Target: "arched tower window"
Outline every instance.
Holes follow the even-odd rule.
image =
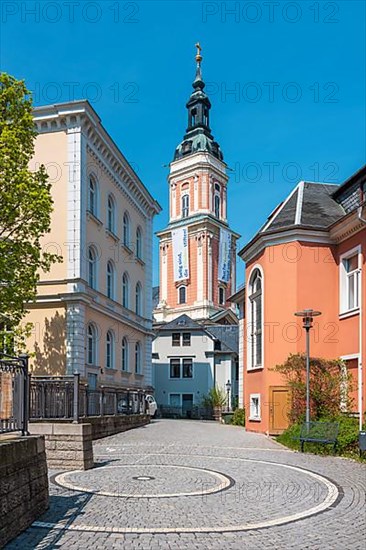
[[[225,295],[225,288],[221,286],[219,288],[219,304],[221,305],[225,305],[226,300]]]
[[[189,216],[189,194],[184,194],[182,197],[182,217],[185,218]]]
[[[185,304],[186,302],[186,286],[180,286],[178,290],[178,303],[181,304]]]
[[[250,368],[257,368],[263,366],[263,328],[262,305],[262,276],[259,269],[255,269],[252,274],[249,281],[249,328],[249,364]]]

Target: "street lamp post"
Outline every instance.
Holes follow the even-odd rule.
[[[231,385],[232,387],[230,380],[228,380],[226,384],[227,398],[227,412],[231,411],[230,410],[230,395]]]
[[[295,316],[302,317],[303,323],[303,327],[306,332],[306,423],[309,428],[310,416],[310,333],[310,329],[312,328],[313,318],[317,316],[321,315],[321,312],[310,309],[306,309],[295,313]]]

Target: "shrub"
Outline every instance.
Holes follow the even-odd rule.
[[[342,360],[331,360],[319,358],[310,358],[310,400],[311,418],[316,421],[326,416],[335,417],[341,413],[341,402],[349,409],[351,404],[347,394],[352,390],[350,377],[345,368]],[[296,423],[304,421],[305,417],[306,399],[306,358],[304,354],[291,354],[282,365],[277,365],[273,370],[282,374],[291,390],[291,402],[289,414],[290,423]]]
[[[337,454],[354,458],[358,458],[359,454],[359,447],[358,443],[359,429],[358,419],[343,414],[336,417],[323,417],[320,421],[333,421],[339,423],[339,432],[337,440]],[[300,446],[299,439],[302,423],[295,423],[287,428],[281,435],[277,437],[277,441],[290,448],[298,450]],[[305,450],[317,454],[333,454],[333,449],[331,445],[326,445],[318,443],[305,443]]]
[[[221,408],[225,406],[227,402],[227,398],[226,394],[223,389],[216,386],[209,391],[208,395],[203,397],[202,402],[203,406],[207,408],[221,407]]]
[[[237,408],[234,412],[231,423],[232,425],[245,426],[245,409],[239,408]]]

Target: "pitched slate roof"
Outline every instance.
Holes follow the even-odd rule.
[[[165,330],[169,331],[174,330],[191,329],[189,330],[197,329],[204,330],[204,327],[195,321],[185,314],[183,314],[178,317],[170,322],[163,325],[158,330]]]
[[[215,339],[220,341],[221,345],[221,351],[232,353],[230,352],[238,353],[239,347],[239,327],[236,325],[211,325],[208,327],[206,327],[206,332],[212,335]]]
[[[332,195],[338,189],[338,185],[314,183],[310,182],[300,182],[288,197],[274,212],[268,219],[265,225],[260,229],[259,234],[267,233],[294,227],[304,227],[321,230],[327,228],[346,214],[341,205],[335,201]]]

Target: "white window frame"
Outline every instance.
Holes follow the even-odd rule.
[[[107,198],[107,229],[110,233],[115,234],[116,234],[116,205],[115,200],[112,194],[110,193]]]
[[[106,369],[110,370],[114,369],[115,363],[115,348],[114,350],[115,345],[115,341],[114,334],[112,330],[108,330],[106,336],[106,357],[105,361]],[[107,360],[109,354],[110,360],[110,364],[108,367],[108,362]],[[110,344],[110,352],[108,355],[108,347]],[[109,342],[107,341],[110,340]]]
[[[249,420],[254,421],[261,421],[261,394],[257,393],[253,393],[255,394],[250,394],[249,411],[250,415],[249,416]],[[258,414],[253,414],[253,399],[258,399]]]
[[[128,340],[126,336],[125,335],[122,339],[121,346],[121,366],[122,372],[129,372],[129,349]]]
[[[127,309],[129,309],[130,297],[130,280],[129,276],[127,272],[124,272],[122,276],[122,306]]]
[[[98,272],[97,253],[95,248],[92,244],[88,248],[88,284],[92,289],[96,290],[98,287]],[[94,256],[91,260],[90,255]]]
[[[340,277],[339,280],[340,289],[339,302],[339,315],[352,314],[359,311],[361,300],[361,268],[362,264],[361,249],[361,244],[340,255],[339,272]],[[357,255],[358,263],[358,268],[352,272],[352,276],[355,277],[357,288],[357,306],[352,308],[348,308],[349,292],[349,282],[350,276],[347,272],[344,264],[346,260],[355,255]]]
[[[128,248],[130,248],[130,218],[127,212],[128,211],[125,211],[123,217],[123,225],[122,232],[123,230],[122,239],[123,245]]]
[[[226,303],[226,290],[224,286],[223,285],[219,285],[218,290],[218,299],[219,305],[220,305],[224,306]],[[223,302],[220,301],[220,291],[224,292],[223,293]]]
[[[189,192],[184,192],[181,197],[181,216],[182,218],[186,218],[189,217],[190,209],[190,197]],[[188,204],[185,204],[186,200],[188,200],[187,203]],[[186,216],[185,214],[186,212]]]
[[[98,180],[94,174],[90,174],[88,180],[88,210],[93,216],[98,217],[99,209],[99,191]],[[93,195],[93,200],[91,200],[91,195]],[[92,185],[94,189],[92,192]]]
[[[182,305],[187,304],[187,286],[185,285],[180,285],[177,290],[178,292],[178,300],[177,298],[178,305]],[[184,288],[185,290],[185,301],[183,302],[180,301],[180,292],[181,288]]]
[[[108,299],[114,300],[115,298],[115,268],[112,260],[108,260],[107,264],[106,273],[106,294]],[[109,269],[110,266],[110,271]]]
[[[96,366],[97,364],[98,351],[97,348],[98,335],[96,326],[92,323],[88,323],[87,330],[87,352],[86,354],[87,364]],[[92,347],[91,353],[92,357],[92,361],[90,363],[89,358],[89,356],[90,342]],[[90,329],[92,334],[88,334]]]
[[[247,371],[263,370],[265,361],[265,339],[264,328],[265,324],[264,315],[264,300],[265,296],[264,291],[264,274],[262,266],[259,264],[255,264],[250,271],[248,278],[248,291],[246,294],[246,309],[247,313],[246,326],[246,340],[247,338],[246,355]],[[250,291],[250,286],[252,277],[255,270],[259,270],[262,282],[261,294],[262,298],[261,303],[262,338],[262,365],[252,365],[252,339],[251,335],[252,327],[252,303],[250,299],[251,294]]]

